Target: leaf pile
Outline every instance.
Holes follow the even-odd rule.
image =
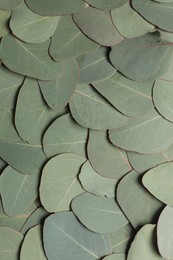
[[[19,260],[95,260],[99,259],[110,260],[140,260],[173,259],[173,75],[173,0],[29,0],[0,0],[0,7],[0,148],[0,191],[1,195],[0,210],[0,259]]]

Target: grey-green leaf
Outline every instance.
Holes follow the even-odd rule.
[[[170,205],[168,206],[173,206],[173,191],[172,187],[173,177],[172,170],[173,172],[173,162],[168,162],[163,164],[162,164],[150,170],[144,175],[142,180],[143,184],[149,191],[151,193],[158,199],[164,203]]]
[[[112,10],[112,9],[120,7],[122,4],[123,6],[126,1],[127,3],[127,0],[105,0],[107,1],[103,0],[86,0],[86,3],[87,1],[90,5],[95,7],[99,9],[108,10]]]
[[[93,129],[100,130],[108,129],[113,128],[119,127],[126,123],[127,122],[127,118],[121,114],[108,103],[92,86],[86,84],[82,84],[77,86],[77,88],[74,93],[73,97],[70,101],[70,110],[74,118],[81,126]]]
[[[81,155],[85,157],[86,155],[86,146],[87,136],[88,132],[86,128],[83,128],[74,121],[70,115],[71,114],[67,114],[63,116],[62,116],[54,121],[49,127],[45,133],[43,139],[43,146],[45,154],[49,157],[60,154],[61,153],[75,153]]]
[[[84,193],[80,195],[73,199],[71,206],[72,210],[81,222],[84,225],[89,229],[97,233],[106,233],[113,232],[120,229],[121,227],[125,226],[128,222],[128,221],[122,212],[115,200],[116,199],[103,197],[93,195],[89,193]]]
[[[89,83],[102,80],[111,77],[116,71],[116,69],[112,66],[107,57],[107,52],[108,52],[107,48],[102,46],[102,47],[86,54],[84,54],[78,57],[77,60],[79,64],[80,70],[79,84],[80,83]]]
[[[47,218],[44,225],[43,234],[44,247],[46,252],[47,258],[53,260],[57,260],[57,257],[61,259],[63,255],[63,260],[69,260],[73,259],[78,260],[97,260],[108,254],[112,254],[111,248],[111,244],[109,235],[105,234],[98,234],[90,231],[83,226],[75,217],[72,212],[63,212],[54,214]]]
[[[9,11],[0,10],[0,37],[2,37],[6,35],[9,31],[9,27],[8,25],[11,14],[11,12]]]
[[[83,54],[98,48],[100,46],[99,45],[91,40],[87,37],[81,31],[76,25],[73,20],[71,16],[61,16],[59,20],[59,22],[57,28],[52,37],[52,42],[50,48],[50,54],[53,58],[54,59],[58,61],[58,60],[76,57]]]
[[[111,198],[115,197],[115,189],[117,182],[117,180],[103,177],[96,172],[91,166],[89,162],[87,161],[82,167],[79,175],[79,179],[84,189],[89,192],[96,195],[101,196],[106,196]]]
[[[113,46],[110,54],[110,58],[112,63],[115,67],[118,70],[127,77],[133,80],[138,81],[146,82],[147,81],[152,81],[160,77],[167,69],[169,65],[173,48],[168,42],[161,40],[158,33],[151,33],[136,38],[128,39],[123,40],[119,45]]]
[[[73,15],[73,18],[78,27],[90,38],[96,42],[104,46],[112,46],[116,44],[117,44],[123,40],[123,38],[113,24],[110,15],[111,14],[107,11],[100,10],[92,7],[87,7],[89,8],[84,9],[80,12],[76,14]]]
[[[108,138],[107,131],[99,131],[89,129],[89,137],[87,149],[88,155],[89,160],[92,166],[97,172],[103,176],[108,178],[112,178],[118,180],[125,174],[131,170],[131,167],[128,161],[127,155],[125,151],[116,146],[111,143],[110,142]]]
[[[124,114],[128,116],[135,116],[146,113],[148,111],[153,108],[152,96],[152,92],[153,82],[149,82],[145,83],[141,82],[136,82],[129,79],[125,77],[119,73],[116,73],[111,77],[105,80],[103,80],[99,82],[92,83],[92,84],[100,94],[104,96],[112,105]]]
[[[143,115],[131,118],[127,124],[121,128],[109,130],[109,136],[112,143],[124,149],[141,153],[155,153],[160,152],[164,150],[170,146],[173,142],[173,137],[172,133],[173,129],[173,124],[165,119],[161,116],[154,110],[152,110]]]
[[[22,0],[1,0],[0,3],[0,9],[3,10],[12,10],[16,8],[17,8],[18,5],[22,3]]]
[[[55,31],[59,21],[59,17],[57,17],[41,16],[31,11],[24,2],[23,2],[19,7],[12,12],[12,15],[10,21],[10,27],[14,35],[20,39],[26,42],[31,43],[39,43],[47,40],[52,36]]]
[[[138,228],[145,224],[152,223],[153,223],[155,214],[161,210],[162,206],[163,206],[161,202],[156,199],[144,188],[141,182],[140,176],[141,175],[134,171],[132,171],[124,177],[123,178],[120,182],[117,189],[117,200],[120,206],[132,225],[136,228]],[[124,194],[128,194],[125,197]]]
[[[119,253],[117,254],[113,254],[108,256],[102,259],[105,260],[125,260],[126,258],[124,253]]]
[[[48,49],[50,44],[50,39],[42,43],[32,44],[26,43],[19,40],[15,37],[8,33],[2,40],[1,45],[1,58],[3,63],[11,70],[20,74],[35,78],[42,80],[52,80],[57,78],[61,74],[62,70],[62,66],[60,63],[54,62],[51,58],[48,53]]]
[[[44,167],[42,174],[40,188],[40,199],[43,206],[48,212],[56,212],[65,210],[69,210],[71,200],[75,197],[80,194],[84,191],[81,186],[77,176],[79,172],[81,165],[87,160],[80,155],[74,154],[66,154],[62,154],[50,159]]]

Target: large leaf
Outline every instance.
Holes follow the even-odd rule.
[[[38,1],[32,0],[26,0],[27,5],[35,12],[41,15],[46,15],[55,16],[59,15],[70,14],[78,12],[82,9],[87,6],[84,2],[83,0],[48,0],[50,1],[44,0],[36,0]]]
[[[13,229],[6,227],[1,227],[0,230],[0,259],[5,260],[18,260],[19,258],[19,252],[22,240],[23,240],[23,237],[20,233]]]
[[[77,260],[96,260],[101,258],[106,255],[111,253],[111,247],[110,238],[107,234],[103,235],[92,232],[85,228],[75,217],[72,212],[63,212],[54,214],[47,218],[44,225],[43,234],[44,246],[48,259],[55,260],[58,258],[62,258],[68,260],[74,259]]]
[[[122,5],[126,2],[128,1],[126,0],[105,0],[107,1],[103,0],[86,0],[86,3],[87,1],[90,5],[95,7],[99,9],[110,10],[118,7]]]
[[[160,211],[162,207],[162,203],[154,198],[145,188],[143,188],[140,178],[140,176],[137,172],[133,171],[132,171],[123,178],[120,182],[117,189],[117,200],[123,211],[129,220],[132,225],[136,228],[138,228],[145,224],[152,223],[153,223],[156,212]],[[124,194],[128,194],[125,197]]]
[[[112,19],[114,24],[121,34],[122,35],[127,38],[131,38],[140,36],[153,31],[154,27],[153,25],[149,23],[145,20],[139,14],[133,10],[129,2],[127,2],[127,3],[119,8],[115,9],[114,8],[111,12]]]
[[[115,109],[97,92],[96,92],[92,86],[84,84],[80,84],[77,88],[74,93],[73,97],[70,101],[70,110],[74,118],[81,126],[94,129],[101,130],[109,128],[114,128],[119,127],[127,122],[127,118],[121,114]]]
[[[55,79],[61,74],[62,70],[62,65],[53,61],[50,57],[48,53],[48,49],[50,44],[50,39],[42,43],[34,44],[25,43],[19,40],[10,34],[8,34],[2,39],[1,46],[1,57],[2,61],[9,69],[13,71],[30,77],[37,78],[41,80],[50,80]]]
[[[52,35],[56,29],[57,25],[58,25],[59,17],[57,17],[41,16],[33,12],[28,8],[24,2],[19,6],[19,7],[12,12],[12,15],[10,21],[10,27],[14,35],[20,39],[26,42],[31,43],[39,43],[48,40]]]
[[[14,216],[21,215],[35,200],[38,195],[38,190],[37,192],[39,181],[39,179],[37,175],[26,175],[22,174],[19,172],[8,166],[3,172],[1,175],[1,180],[0,184],[1,188],[1,194],[3,205],[4,210],[6,214],[10,216]]]
[[[158,199],[162,201],[162,202],[171,206],[173,206],[173,191],[172,187],[173,177],[172,170],[173,172],[173,162],[168,162],[163,164],[162,164],[148,171],[143,177],[142,181],[145,187]]]
[[[45,154],[49,157],[62,153],[67,153],[65,152],[79,154],[83,156],[86,156],[85,145],[86,147],[87,135],[87,129],[80,126],[71,118],[70,114],[67,114],[55,120],[50,126],[45,133],[43,139],[43,146]]]
[[[152,93],[153,82],[149,82],[145,83],[141,82],[136,82],[129,79],[125,77],[119,73],[116,73],[111,77],[105,80],[99,82],[93,83],[93,85],[99,93],[105,97],[112,105],[124,114],[128,116],[134,116],[139,115],[145,113],[151,109],[153,108],[152,95],[151,97]]]
[[[125,174],[131,170],[131,167],[128,161],[127,155],[125,151],[117,147],[110,143],[109,139],[108,141],[107,131],[102,131],[90,130],[89,133],[89,137],[87,149],[88,155],[89,160],[92,166],[97,172],[103,176],[110,178],[112,178],[118,180]]]
[[[55,157],[49,160],[47,164],[44,167],[42,174],[40,188],[40,198],[41,202],[45,209],[49,212],[54,212],[66,210],[69,210],[70,203],[72,199],[84,191],[81,186],[77,178],[81,165],[84,163],[86,159],[76,154],[70,154],[62,154]]]
[[[9,31],[8,23],[11,15],[11,12],[9,11],[0,10],[0,37],[2,37],[8,33]]]
[[[52,81],[39,81],[42,93],[49,107],[54,110],[61,111],[67,104],[72,96],[77,84],[79,76],[79,67],[77,61],[74,59],[69,60],[61,63],[62,65],[62,73],[58,76],[56,80]]]
[[[127,260],[147,260],[145,259],[152,260],[159,260],[163,259],[159,254],[157,249],[155,239],[156,241],[155,229],[155,225],[152,225],[148,224],[141,228],[135,237],[133,242],[132,243],[129,251],[128,254]]]
[[[58,61],[59,60],[78,56],[98,48],[100,46],[99,45],[91,40],[83,34],[73,21],[71,16],[61,16],[59,20],[59,22],[57,28],[52,37],[52,42],[50,48],[50,54],[54,59]]]
[[[96,232],[97,233],[107,233],[115,231],[126,225],[128,221],[122,212],[115,200],[116,199],[103,197],[93,195],[89,193],[84,193],[80,195],[73,199],[71,206],[72,210],[74,213],[78,218],[82,224],[92,231]]]
[[[113,75],[116,71],[107,58],[107,51],[108,51],[106,47],[100,47],[100,48],[86,54],[82,55],[77,58],[79,64],[80,70],[80,74],[79,83],[89,83],[101,80],[108,78]]]
[[[18,91],[20,85],[22,84],[24,77],[18,74],[12,72],[1,65],[0,68],[0,79],[1,77],[0,86],[0,109],[9,109],[14,108],[16,95]]]
[[[159,218],[157,226],[157,238],[158,248],[160,253],[163,257],[165,259],[173,259],[173,219],[173,208],[168,206],[166,206],[160,215]]]
[[[78,27],[90,38],[96,42],[104,46],[112,46],[121,42],[123,38],[113,24],[109,12],[97,9],[92,7],[87,7],[89,8],[84,9],[80,12],[76,14],[73,15],[73,18]]]
[[[45,260],[47,259],[45,255],[42,243],[42,226],[38,225],[29,230],[26,235],[22,244],[20,255],[20,259],[23,260],[31,260],[29,259],[38,260]]]
[[[112,63],[115,67],[117,69],[123,74],[127,77],[133,80],[138,81],[153,81],[159,77],[165,72],[169,65],[173,48],[168,42],[161,40],[158,33],[154,33],[150,34],[146,34],[143,36],[131,39],[125,39],[119,44],[113,47],[110,54],[110,58]]]
[[[155,1],[149,0],[132,0],[132,5],[135,9],[138,12],[147,20],[152,23],[161,28],[167,31],[172,31],[173,33],[173,23],[172,25],[173,14],[172,9],[173,11],[173,4],[172,2],[168,3],[160,3]]]
[[[157,80],[154,85],[153,92],[153,98],[156,108],[162,116],[169,120],[173,122],[173,83],[165,80]]]
[[[0,9],[5,10],[12,10],[16,8],[21,2],[22,4],[22,0],[1,0],[0,3]]]
[[[154,110],[152,110],[141,116],[139,116],[129,119],[129,123],[122,127],[117,129],[113,129],[109,131],[109,136],[112,143],[124,149],[141,153],[156,153],[164,150],[170,146],[173,142],[173,137],[172,133],[173,129],[173,124],[162,117]]]

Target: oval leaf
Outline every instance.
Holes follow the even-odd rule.
[[[0,3],[0,9],[3,10],[12,10],[16,8],[17,8],[18,5],[22,3],[22,0],[1,0]]]
[[[103,0],[86,0],[86,3],[87,1],[90,5],[95,7],[99,9],[110,10],[116,8],[117,8],[122,5],[126,2],[128,1],[126,0],[105,0],[107,1]]]

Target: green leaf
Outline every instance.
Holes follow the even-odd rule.
[[[173,235],[172,237],[173,229],[173,208],[168,206],[166,206],[160,215],[159,218],[157,226],[157,240],[158,248],[160,253],[164,259],[173,259]]]
[[[102,259],[105,260],[125,260],[126,258],[125,259],[125,254],[121,253],[119,254],[113,254],[108,256]]]
[[[146,225],[139,230],[132,243],[129,251],[128,254],[127,260],[144,260],[148,259],[153,260],[159,260],[163,259],[158,253],[155,243],[156,238],[155,233],[155,225],[147,224],[149,225]]]
[[[107,1],[103,0],[86,0],[86,2],[90,4],[90,5],[95,7],[99,9],[110,10],[115,9],[113,8],[117,8],[124,4],[124,3],[128,1],[126,0],[105,0]]]
[[[111,246],[110,239],[109,235],[105,234],[98,234],[90,231],[83,226],[75,217],[72,212],[63,212],[54,214],[47,218],[44,225],[43,234],[44,247],[47,255],[48,259],[55,259],[63,257],[64,259],[69,260],[73,259],[78,260],[95,260],[99,259],[108,254],[111,254]]]
[[[71,206],[72,210],[77,217],[83,225],[84,225],[89,229],[97,233],[106,233],[113,232],[120,229],[121,227],[125,226],[128,222],[128,221],[122,212],[115,200],[116,199],[103,197],[93,195],[89,193],[84,193],[80,195],[73,199]]]
[[[120,128],[116,129],[109,130],[109,136],[112,143],[124,149],[141,153],[155,153],[160,152],[164,150],[170,146],[173,142],[173,137],[172,133],[173,129],[173,124],[162,117],[154,110],[152,110],[143,115],[135,117],[130,119],[129,120],[128,124]],[[142,140],[141,138],[142,135]]]
[[[104,46],[112,46],[116,44],[117,44],[123,40],[123,38],[113,24],[110,15],[111,14],[107,11],[100,10],[92,7],[87,7],[89,8],[84,9],[78,13],[73,15],[73,18],[78,27],[90,38],[94,41]]]
[[[0,37],[2,37],[8,33],[9,32],[9,28],[8,25],[9,19],[11,15],[11,12],[9,11],[0,10]]]
[[[101,196],[106,196],[111,198],[115,197],[115,189],[117,182],[117,180],[103,177],[96,172],[94,170],[91,166],[88,160],[82,167],[79,176],[80,181],[84,189],[89,192],[96,195]]]
[[[108,140],[107,131],[103,131],[89,130],[89,137],[87,149],[88,157],[90,162],[92,166],[97,172],[103,176],[108,178],[112,178],[118,180],[125,174],[131,170],[131,167],[128,161],[127,155],[125,151],[115,146]]]
[[[152,95],[151,97],[152,93],[153,82],[149,82],[145,83],[141,82],[136,82],[129,79],[125,77],[119,73],[116,73],[111,77],[105,80],[98,82],[92,84],[99,93],[104,97],[116,108],[124,114],[128,116],[136,116],[145,113],[151,109],[153,108]]]
[[[172,9],[173,11],[173,4],[172,2],[168,3],[160,3],[155,1],[149,0],[132,0],[132,5],[136,11],[140,13],[144,18],[153,24],[154,24],[158,27],[165,30],[166,31],[172,31],[173,33],[173,23],[172,25],[173,14]]]
[[[62,153],[75,153],[85,157],[86,155],[86,147],[85,149],[87,138],[87,129],[80,126],[72,119],[70,114],[65,114],[67,115],[62,116],[54,121],[49,127],[45,133],[43,139],[43,146],[45,154],[49,157]]]
[[[43,95],[45,100],[50,108],[54,110],[61,111],[67,104],[71,98],[76,87],[78,81],[79,75],[79,67],[77,61],[74,59],[70,59],[61,63],[62,67],[62,73],[58,76],[56,80],[52,81],[39,81],[39,84]]]
[[[12,15],[10,21],[10,27],[14,35],[20,39],[26,42],[31,43],[39,43],[47,40],[52,36],[55,31],[59,21],[59,17],[57,17],[41,16],[33,12],[28,8],[24,2],[19,6],[19,7],[12,12]]]
[[[77,58],[77,60],[79,64],[80,70],[80,74],[79,83],[89,83],[101,80],[108,78],[113,75],[116,71],[107,58],[107,51],[108,51],[106,47],[100,47],[100,48],[86,54],[82,55]]]
[[[173,48],[168,42],[161,40],[158,33],[153,33],[151,34],[146,34],[142,36],[136,38],[128,39],[123,40],[121,43],[113,47],[110,54],[110,58],[112,63],[115,67],[117,69],[123,74],[127,77],[133,80],[138,81],[146,82],[147,81],[152,81],[160,77],[167,69],[169,65]]]
[[[0,79],[1,77],[0,86],[0,109],[11,109],[15,107],[15,99],[20,85],[22,84],[24,77],[11,71],[7,69],[3,66],[1,64],[0,69]]]
[[[55,16],[69,14],[75,13],[79,11],[87,6],[86,3],[85,4],[83,0],[62,0],[64,1],[58,0],[48,0],[50,1],[44,0],[36,0],[38,1],[32,0],[25,0],[30,9],[37,13],[41,15],[46,15]]]
[[[0,9],[5,10],[11,10],[15,9],[18,5],[22,3],[22,0],[1,0],[0,3]]]
[[[115,109],[97,92],[95,90],[92,86],[86,84],[82,84],[77,87],[72,98],[69,103],[71,113],[74,118],[81,126],[94,129],[101,130],[119,127],[127,122],[127,118],[121,114]]]
[[[19,252],[22,240],[23,240],[23,236],[20,233],[13,229],[6,227],[1,227],[0,230],[0,257],[1,259],[10,260],[18,260],[19,258]]]
[[[99,45],[88,38],[81,32],[74,22],[71,16],[62,16],[59,18],[59,22],[57,28],[52,37],[52,42],[50,48],[50,54],[53,58],[54,59],[58,61],[58,60],[76,57],[83,54],[96,49],[100,46]]]
[[[134,171],[132,171],[124,177],[123,178],[120,182],[117,189],[117,200],[120,206],[132,225],[135,227],[133,228],[138,228],[145,224],[152,223],[153,223],[156,212],[160,211],[162,207],[162,203],[154,198],[145,188],[143,188],[140,178],[140,174]],[[124,195],[127,194],[127,196]]]
[[[26,78],[24,83],[21,88],[18,95],[16,107],[15,118],[15,124],[19,134],[21,138],[31,144],[41,144],[43,134],[52,121],[60,115],[60,113],[59,112],[55,112],[48,108],[44,100],[43,99],[38,83],[36,80],[30,78]]]
[[[127,38],[129,38],[138,37],[154,30],[154,26],[142,18],[138,13],[133,10],[129,2],[127,2],[127,3],[120,7],[116,9],[113,9],[111,12],[112,19],[114,24],[121,34],[122,35]]]
[[[156,107],[156,108],[162,116],[169,120],[173,122],[173,96],[172,98],[173,93],[173,89],[172,82],[171,82],[164,80],[157,80],[154,85],[153,92],[153,100]]]
[[[37,225],[29,230],[26,235],[22,244],[20,255],[20,259],[23,260],[31,260],[29,259],[38,260],[45,260],[47,259],[45,255],[42,243],[42,227],[39,225]]]
[[[19,172],[8,166],[3,172],[1,175],[1,194],[3,205],[4,210],[6,214],[10,216],[14,216],[21,215],[35,200],[38,195],[37,189],[39,183],[39,179],[37,175],[27,175],[22,174]]]
[[[169,162],[162,164],[152,169],[151,169],[144,175],[142,180],[143,184],[149,191],[151,193],[158,199],[164,203],[170,205],[168,206],[173,206],[173,192],[172,185],[173,177],[172,173],[173,169],[173,162]]]
[[[69,210],[70,203],[72,199],[84,191],[81,186],[77,178],[81,166],[86,160],[86,159],[76,154],[70,154],[62,154],[55,157],[49,160],[47,164],[44,166],[41,179],[40,190],[40,199],[43,206],[48,212],[56,212],[65,210]]]
[[[173,68],[173,55],[171,55],[171,59],[169,65],[169,66],[165,72],[160,78],[160,79],[169,81],[173,81],[173,76],[172,72]],[[173,36],[172,37],[172,38],[168,40],[172,42],[173,40]],[[173,34],[172,32],[172,36]]]
[[[50,39],[42,43],[33,44],[25,43],[19,40],[10,34],[8,34],[2,39],[1,46],[1,58],[3,63],[11,70],[20,74],[35,78],[42,80],[52,80],[57,78],[61,74],[62,70],[62,65],[53,61],[50,57],[48,53],[48,49],[50,44]]]

